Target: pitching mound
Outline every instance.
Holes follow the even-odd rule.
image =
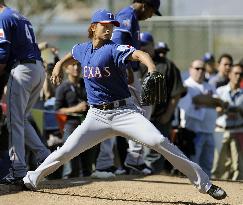
[[[229,196],[224,200],[220,201],[215,200],[208,195],[199,193],[196,188],[193,187],[186,178],[171,177],[162,175],[153,175],[145,177],[137,176],[120,176],[115,178],[102,180],[87,178],[81,178],[69,180],[61,180],[45,181],[40,184],[40,188],[37,192],[27,191],[20,191],[12,189],[4,185],[1,186],[0,193],[0,204],[3,205],[146,205],[151,204],[155,205],[159,204],[172,205],[214,205],[218,204],[227,205],[243,205],[243,182],[214,181],[215,184],[223,187]]]

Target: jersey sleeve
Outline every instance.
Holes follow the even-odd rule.
[[[75,45],[74,45],[71,52],[74,59],[80,62],[81,62],[82,56],[82,51],[81,53],[82,49],[82,44],[77,44]]]
[[[120,25],[120,27],[118,27],[114,30],[119,30],[123,32],[130,33],[130,34],[132,33],[132,29],[133,15],[132,15],[129,13],[123,13],[125,12],[121,13],[116,16],[116,20],[119,21]]]
[[[131,54],[136,50],[134,47],[127,45],[116,45],[113,50],[113,57],[116,64],[117,66],[118,64],[119,67],[128,63],[127,59],[130,55]]]
[[[11,38],[11,23],[8,19],[3,17],[4,18],[0,18],[0,63],[3,64],[7,63],[10,52]]]
[[[120,25],[120,27],[115,28],[112,35],[112,41],[116,42],[117,44],[121,44],[134,45],[132,44],[133,40],[132,38],[133,34],[133,27],[134,17],[130,13],[126,13],[122,12],[116,16],[116,20],[119,21]]]

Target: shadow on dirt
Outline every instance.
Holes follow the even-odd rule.
[[[187,205],[218,205],[219,203],[199,203],[189,202],[181,201],[173,202],[165,201],[151,200],[133,199],[116,198],[102,197],[86,195],[73,194],[63,193],[58,193],[46,191],[37,191],[38,193],[42,193],[47,194],[61,196],[73,196],[82,198],[86,198],[102,200],[113,201],[113,202],[116,201],[128,202],[133,203],[131,202],[143,203],[160,204],[170,204]],[[224,203],[220,203],[222,205],[229,205],[231,204]]]
[[[40,184],[39,189],[61,189],[69,187],[73,187],[82,185],[86,185],[92,183],[92,182],[107,181],[105,182],[112,181],[126,181],[130,182],[131,181],[135,181],[145,183],[149,183],[168,184],[183,185],[187,185],[191,186],[191,184],[186,182],[177,182],[168,180],[168,181],[163,180],[163,181],[150,180],[146,180],[145,176],[143,175],[124,175],[120,176],[117,176],[114,178],[101,179],[86,177],[88,178],[82,178],[84,177],[78,178],[69,179],[61,180],[49,180],[45,181]]]
[[[150,180],[143,177],[145,176],[126,175],[124,176],[117,176],[116,178],[106,179],[94,179],[89,177],[85,178],[81,177],[82,178],[77,178],[61,180],[47,180],[40,183],[39,190],[35,191],[38,193],[41,193],[60,196],[73,196],[83,198],[87,198],[100,200],[129,202],[130,203],[135,202],[139,203],[162,204],[166,204],[189,205],[215,205],[220,204],[218,203],[198,203],[187,201],[176,201],[172,202],[166,201],[151,200],[135,199],[114,198],[108,197],[102,197],[96,196],[84,195],[73,193],[58,193],[53,189],[64,189],[72,187],[76,187],[84,185],[87,185],[94,182],[105,181],[135,181],[143,183],[147,183],[168,184],[183,185],[187,185],[191,186],[192,185],[188,182],[189,183],[183,182],[176,182],[173,180]],[[0,191],[0,195],[13,194],[24,190],[15,191],[13,190],[11,191]],[[224,203],[220,203],[222,205],[230,205],[225,203]]]

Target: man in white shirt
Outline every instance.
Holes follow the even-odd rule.
[[[227,85],[219,87],[216,91],[219,97],[224,101],[229,103],[228,109],[221,113],[217,119],[216,124],[217,128],[222,130],[224,133],[221,150],[218,161],[216,163],[216,167],[213,173],[214,177],[225,179],[229,179],[236,180],[243,179],[243,163],[242,154],[243,146],[242,148],[243,126],[243,90],[240,86],[240,83],[243,77],[243,67],[239,64],[233,65],[229,74],[229,82]]]
[[[188,89],[187,95],[179,101],[179,106],[181,109],[181,126],[195,132],[196,136],[194,140],[195,150],[195,154],[191,156],[191,160],[199,164],[206,173],[211,177],[211,170],[213,162],[214,156],[214,151],[215,145],[213,135],[215,127],[216,117],[217,119],[216,107],[224,107],[223,101],[217,98],[214,86],[212,86],[205,81],[205,71],[206,71],[204,62],[201,60],[194,60],[191,64],[189,70],[190,77],[183,82]]]

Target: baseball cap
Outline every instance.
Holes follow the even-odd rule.
[[[154,42],[154,40],[152,34],[148,32],[144,32],[140,33],[140,41],[142,46],[143,46],[149,43]]]
[[[155,48],[155,49],[159,51],[159,50],[163,50],[167,52],[171,50],[169,48],[167,44],[168,43],[162,42],[158,42],[158,43]]]
[[[109,11],[104,9],[100,9],[96,11],[93,15],[91,21],[91,23],[112,23],[119,28],[120,24],[117,20],[116,22],[114,15]]]
[[[206,52],[203,57],[202,60],[205,62],[211,62],[215,61],[215,58],[213,54],[209,52]]]
[[[144,0],[144,2],[151,6],[153,9],[154,7],[154,13],[159,16],[163,16],[162,15],[159,11],[160,4],[160,0]]]

